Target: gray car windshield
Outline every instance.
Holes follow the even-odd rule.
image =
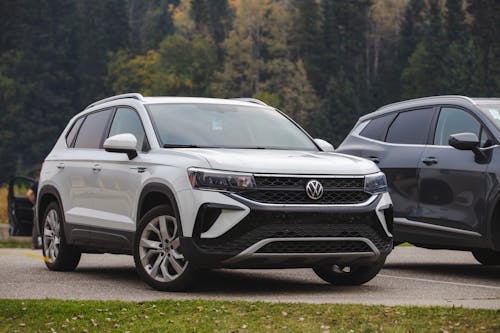
[[[172,104],[152,104],[148,106],[153,122],[162,145],[166,148],[176,148],[181,147],[194,148],[198,147],[225,148],[272,149],[301,150],[308,150],[317,151],[318,149],[311,139],[297,126],[280,113],[270,108],[237,105],[215,104]]]
[[[500,129],[500,102],[496,102],[498,103],[488,103],[478,105],[481,110],[489,119],[493,121],[497,128]]]

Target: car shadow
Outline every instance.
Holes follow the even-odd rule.
[[[194,287],[189,291],[208,296],[221,296],[222,292],[225,296],[238,295],[269,295],[284,294],[288,295],[293,294],[322,294],[326,292],[345,291],[362,292],[379,290],[380,286],[373,285],[351,286],[334,286],[327,283],[316,277],[312,272],[309,274],[301,270],[300,276],[295,276],[284,270],[279,273],[263,270],[237,270],[217,269],[215,270],[208,270],[200,272],[201,275]],[[142,285],[146,288],[148,288],[140,279],[134,267],[79,267],[73,274],[85,274],[90,279],[110,281],[131,286],[137,286]]]
[[[390,271],[400,273],[404,273],[419,274],[423,273],[428,274],[437,274],[441,277],[448,275],[455,277],[474,278],[491,281],[500,281],[500,266],[486,266],[479,264],[462,264],[440,263],[431,264],[429,263],[386,263],[383,269],[385,272]]]

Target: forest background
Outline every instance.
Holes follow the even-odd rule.
[[[361,115],[368,113],[385,104],[415,97],[444,94],[461,94],[471,96],[500,96],[500,1],[493,0],[123,0],[1,0],[0,8],[0,184],[13,174],[36,176],[42,162],[69,119],[95,100],[119,93],[138,92],[147,95],[226,97],[256,97],[286,112],[312,134],[338,145]]]

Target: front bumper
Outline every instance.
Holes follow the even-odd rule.
[[[239,222],[222,235],[212,238],[203,237],[219,217],[222,211],[241,211],[242,207],[216,204],[205,204],[200,207],[193,230],[192,237],[181,237],[181,243],[185,257],[198,267],[264,268],[307,267],[324,264],[347,264],[372,262],[388,255],[392,249],[392,206],[388,193],[378,196],[366,205],[348,206],[281,206],[260,204],[235,196],[231,198],[247,207],[249,211]]]

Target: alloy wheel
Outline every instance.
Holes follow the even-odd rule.
[[[172,281],[181,276],[188,264],[180,250],[180,241],[178,233],[178,227],[176,218],[167,215],[163,215],[154,218],[145,227],[142,232],[139,245],[139,249],[140,261],[145,271],[155,280],[161,282],[167,282]]]
[[[44,254],[50,262],[55,262],[59,254],[61,240],[60,229],[60,221],[58,213],[55,209],[51,209],[46,215],[44,223],[43,240]]]

